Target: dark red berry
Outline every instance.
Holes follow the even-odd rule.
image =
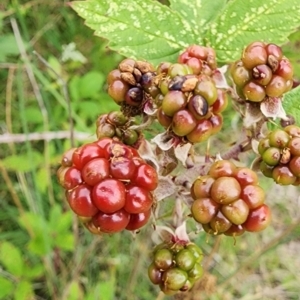
[[[95,158],[104,157],[104,153],[102,149],[96,144],[98,143],[88,143],[76,149],[73,154],[72,159],[74,166],[80,170],[84,167],[84,165],[92,159]]]
[[[157,173],[155,169],[149,165],[145,164],[143,164],[138,167],[134,176],[133,176],[131,181],[133,184],[146,189],[146,190],[151,191],[155,190],[158,184],[158,177]]]
[[[68,168],[67,168],[65,173],[64,174],[63,187],[68,190],[70,190],[74,188],[83,182],[80,170],[74,167],[70,167]]]
[[[103,158],[95,158],[86,163],[82,170],[82,176],[84,181],[88,184],[92,186],[96,185],[98,183],[102,180],[109,177],[110,175],[109,167],[109,163],[107,159]]]
[[[128,224],[125,229],[130,230],[135,230],[139,229],[145,225],[148,221],[151,215],[151,209],[150,209],[147,211],[136,214],[131,214],[130,216],[130,220]]]
[[[95,215],[98,211],[98,209],[94,204],[92,200],[91,194],[92,188],[86,184],[82,184],[67,193],[67,199],[69,204],[71,208],[78,216],[87,217],[91,217]]]
[[[130,219],[130,214],[128,213],[123,209],[122,209],[110,214],[109,214],[99,211],[92,219],[92,221],[95,227],[99,229],[101,232],[108,233],[113,233],[118,232],[124,230],[129,223]]]
[[[147,190],[138,186],[131,185],[126,187],[126,195],[124,209],[128,212],[132,214],[136,214],[148,211],[151,207],[153,203],[153,198],[150,192]]]
[[[92,198],[95,205],[100,210],[105,213],[113,213],[119,210],[124,207],[126,194],[125,187],[123,183],[115,179],[110,179],[108,178],[101,181],[101,182],[94,186],[92,193]]]
[[[132,159],[133,158],[128,158],[120,156],[115,158],[111,159],[110,166],[109,171],[110,169],[110,174],[113,178],[121,180],[127,180],[131,179],[134,174],[136,170],[136,168],[135,164]]]
[[[268,206],[264,204],[256,209],[250,210],[248,217],[246,221],[243,225],[243,226],[247,231],[256,232],[264,230],[270,223],[271,221],[271,212]]]

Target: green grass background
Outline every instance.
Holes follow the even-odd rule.
[[[150,254],[153,247],[150,237],[153,230],[149,224],[136,237],[127,232],[109,236],[93,236],[82,228],[64,201],[64,194],[55,177],[61,154],[71,146],[69,135],[70,125],[70,109],[74,127],[75,146],[94,139],[94,122],[99,114],[119,108],[106,94],[105,78],[109,71],[115,68],[122,57],[108,50],[105,41],[93,36],[92,31],[85,27],[82,20],[68,7],[66,1],[35,0],[29,1],[5,0],[0,3],[0,204],[0,299],[37,299],[90,300],[131,299],[135,300],[162,299],[172,299],[159,292],[158,288],[150,284],[146,274]],[[192,238],[203,250],[206,256],[204,263],[206,272],[202,280],[188,293],[176,295],[174,299],[246,300],[263,299],[300,299],[300,212],[299,188],[277,186],[261,177],[261,184],[267,191],[267,203],[273,210],[273,223],[262,233],[245,235],[235,240],[227,237],[214,237],[193,233]],[[211,140],[211,150],[214,154],[217,149],[225,150],[240,135],[241,121],[229,105],[224,115],[224,130]],[[296,77],[300,78],[299,50],[300,36],[297,32],[291,36],[291,42],[284,46],[285,53],[294,63]],[[244,154],[241,160],[248,166],[254,155]],[[166,211],[171,211],[173,198],[165,201]],[[50,68],[43,64],[35,53],[44,59]],[[194,230],[193,224],[189,221],[189,227]],[[39,139],[34,139],[34,134],[39,134]],[[76,48],[68,51],[72,46],[73,42]],[[63,59],[67,54],[70,59]],[[68,108],[68,97],[71,104]],[[64,137],[59,139],[58,133]]]

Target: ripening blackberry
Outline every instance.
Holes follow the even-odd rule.
[[[280,97],[292,88],[293,84],[293,68],[291,62],[283,55],[281,47],[272,43],[268,44],[263,42],[253,42],[244,49],[240,60],[235,62],[232,66],[230,72],[238,94],[241,98],[253,102],[261,102],[267,97]]]
[[[213,48],[197,45],[191,45],[182,53],[180,55],[177,62],[182,63],[188,65],[193,71],[193,73],[197,75],[202,74],[204,74],[210,76],[217,67],[216,58],[216,54]]]
[[[242,234],[246,231],[255,232],[265,229],[269,224],[271,220],[271,212],[268,206],[264,203],[265,199],[265,192],[258,184],[258,179],[256,173],[250,169],[245,167],[236,167],[231,161],[225,160],[221,160],[213,163],[207,175],[199,176],[194,182],[191,188],[191,195],[194,200],[191,207],[192,216],[196,222],[202,224],[204,230],[210,234],[216,235],[221,234],[237,236]]]
[[[261,157],[260,171],[267,177],[273,178],[276,183],[283,185],[299,185],[300,175],[300,127],[293,125],[289,125],[284,128],[272,131],[264,138],[260,140],[258,147],[258,151]]]
[[[121,109],[126,116],[135,116],[143,113],[143,106],[147,100],[147,96],[151,91],[152,87],[154,87],[155,69],[149,62],[143,61],[138,61],[133,59],[127,58],[120,63],[117,69],[114,70],[109,73],[107,78],[108,88],[108,93],[113,100],[119,105],[121,106]]]
[[[203,271],[201,264],[203,257],[202,250],[195,244],[190,242],[172,243],[173,242],[168,243],[164,242],[156,246],[153,252],[152,262],[148,268],[148,276],[152,283],[159,286],[161,290],[167,295],[171,295],[181,291],[184,292],[191,289],[196,281],[202,277]]]
[[[142,134],[138,130],[134,130],[130,129],[130,126],[135,124],[134,118],[129,118],[124,115],[121,111],[112,111],[107,114],[103,114],[99,116],[96,122],[96,133],[98,140],[104,137],[108,137],[117,139],[127,145],[133,146],[142,138]]]
[[[77,148],[70,149],[63,156],[60,167],[57,172],[58,180],[60,184],[66,191],[66,198],[70,207],[83,223],[84,226],[91,232],[95,234],[108,233],[113,233],[125,230],[137,230],[146,224],[151,215],[151,211],[154,200],[152,193],[156,188],[158,184],[158,176],[156,170],[145,162],[139,155],[137,150],[120,142],[107,137],[103,137],[97,141],[83,145]]]
[[[160,124],[176,136],[182,138],[183,141],[187,141],[193,143],[198,143],[207,140],[211,135],[216,133],[221,129],[223,122],[223,118],[221,114],[227,106],[228,100],[225,92],[217,89],[215,84],[211,77],[204,74],[196,75],[191,67],[185,64],[179,63],[171,64],[163,63],[157,68],[157,73],[161,78],[158,85],[160,92],[155,98],[155,102],[158,108],[157,113],[157,118]]]

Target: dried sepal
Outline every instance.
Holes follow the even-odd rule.
[[[175,151],[175,157],[184,165],[182,166],[186,166],[186,162],[188,157],[188,155],[192,146],[192,144],[191,143],[188,143],[184,144],[180,144],[176,147],[175,148],[174,153]]]
[[[250,103],[246,103],[245,115],[243,120],[243,124],[245,128],[249,128],[251,127],[263,119],[264,117],[259,106],[255,104]]]
[[[226,73],[228,69],[228,65],[225,65],[220,68],[214,70],[212,76],[211,76],[215,84],[218,89],[228,89],[229,87],[229,86],[226,79],[225,74]]]
[[[158,202],[167,198],[171,196],[176,192],[177,188],[177,187],[174,183],[169,177],[159,176],[159,181],[158,187],[154,190],[153,194],[157,202]]]
[[[282,105],[282,98],[280,97],[266,97],[262,102],[260,106],[260,109],[263,115],[268,118],[272,118],[274,120],[277,118],[284,119],[288,118],[287,117]]]
[[[166,131],[164,132],[159,134],[154,137],[151,141],[157,145],[161,150],[166,151],[170,149],[175,146],[176,142],[173,135],[170,132]]]
[[[175,236],[176,242],[181,241],[186,242],[190,242],[189,236],[188,236],[186,228],[186,223],[184,220],[181,225],[176,228],[175,232]]]

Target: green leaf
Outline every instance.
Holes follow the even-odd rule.
[[[81,286],[78,282],[74,281],[72,281],[72,282],[68,287],[68,294],[67,292],[66,300],[73,300],[82,299],[83,297],[83,291]],[[101,297],[102,299],[102,294]]]
[[[28,249],[33,253],[42,256],[47,254],[52,251],[52,243],[54,242],[53,237],[50,236],[50,229],[46,221],[42,216],[27,212],[20,217],[19,220],[20,225],[26,229],[33,234],[28,244]]]
[[[69,82],[69,88],[70,92],[71,100],[72,103],[76,102],[80,100],[80,96],[79,87],[78,89],[79,83],[81,78],[77,75],[74,75]]]
[[[287,114],[292,115],[295,119],[297,125],[299,126],[300,124],[300,100],[299,102],[300,96],[300,86],[297,86],[299,87],[293,89],[289,92],[285,94],[284,95],[283,102],[283,106]]]
[[[79,87],[78,85],[80,96],[83,98],[88,98],[95,97],[97,94],[101,89],[105,80],[105,78],[103,74],[99,72],[93,71],[89,72],[82,77],[79,82]]]
[[[33,295],[34,295],[32,286],[30,282],[26,281],[21,281],[17,286],[14,293],[14,299],[17,300],[33,299]]]
[[[79,102],[77,106],[76,104],[76,110],[81,113],[80,114],[83,119],[86,119],[93,120],[97,118],[100,112],[101,106],[104,106],[105,108],[105,101],[100,101],[102,102],[97,103],[94,101],[84,100],[86,101]],[[110,100],[111,102],[115,102],[111,99]]]
[[[41,112],[39,108],[35,107],[26,107],[26,110],[24,112],[25,119],[30,121],[30,123],[35,124],[42,124],[43,122],[43,117]]]
[[[170,0],[170,7],[177,12],[183,16],[185,20],[189,21],[190,23],[198,33],[200,35],[204,34],[209,27],[209,23],[213,21],[222,11],[226,4],[226,0],[197,0],[193,1],[187,0]]]
[[[58,221],[61,217],[62,212],[61,211],[61,207],[58,205],[53,205],[55,206],[51,207],[49,218],[49,228],[50,226],[51,230],[55,230],[56,226],[56,225]]]
[[[208,44],[216,50],[218,61],[225,62],[229,62],[238,59],[241,55],[242,49],[251,42],[258,40],[278,44],[282,44],[288,41],[288,37],[300,24],[300,1],[296,0],[267,0],[263,1],[259,0],[243,1],[237,0],[233,0],[228,2],[227,6],[221,15],[213,22],[209,25],[209,29],[205,37],[208,41]]]
[[[48,173],[45,167],[41,167],[35,174],[35,182],[38,189],[41,193],[45,193],[47,190],[49,185],[48,180]]]
[[[57,219],[56,227],[56,231],[59,232],[68,232],[70,230],[72,223],[72,212],[70,211],[68,211],[61,215],[61,216],[58,221]]]
[[[1,44],[0,51],[0,62],[4,62],[6,61],[6,57],[10,55],[15,55],[19,54],[19,52],[14,35],[12,34],[6,34],[8,35],[4,35],[0,36],[0,46]]]
[[[64,234],[61,233],[56,236],[54,241],[55,245],[63,250],[69,251],[73,251],[75,246],[75,241],[74,236],[72,233]]]
[[[33,266],[25,266],[24,272],[23,276],[29,280],[35,279],[41,277],[45,274],[45,270],[44,265],[40,263]]]
[[[97,286],[91,287],[89,288],[88,293],[85,300],[92,300],[96,299],[98,295],[101,295],[101,300],[110,300],[114,299],[115,291],[115,277],[113,276],[111,276],[109,281],[103,281],[103,280],[96,285]]]
[[[43,160],[43,156],[38,152],[32,152],[31,155],[21,154],[8,156],[3,159],[2,162],[4,167],[10,170],[14,171],[18,171],[25,172],[30,171],[35,168],[41,164]]]
[[[12,282],[2,277],[0,277],[0,299],[7,299],[7,295],[8,296],[13,292],[14,288],[14,286]]]
[[[88,1],[76,1],[71,3],[72,8],[85,20],[85,24],[94,30],[96,35],[108,39],[110,48],[128,57],[139,59],[145,58],[155,64],[163,60],[168,61],[173,61],[177,56],[179,51],[191,44],[197,43],[201,43],[201,39],[194,27],[177,12],[162,4],[157,1],[149,0],[137,0],[128,2],[123,0],[92,0]]]
[[[0,244],[0,261],[3,266],[7,269],[7,271],[16,276],[19,277],[23,274],[23,270],[24,266],[23,262],[22,255],[19,249],[12,244],[8,242],[4,242]]]

